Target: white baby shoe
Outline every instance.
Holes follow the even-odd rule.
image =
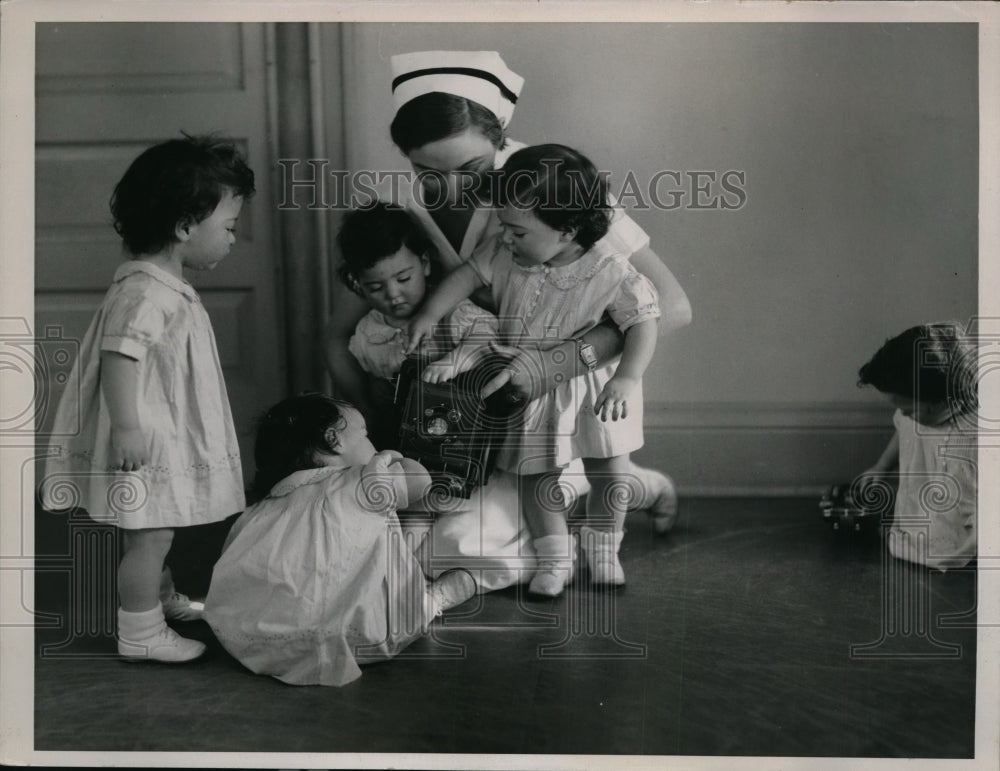
[[[129,640],[119,636],[117,645],[119,655],[128,661],[154,661],[168,663],[180,663],[195,660],[206,651],[206,646],[201,642],[182,637],[164,623],[162,629],[150,636],[139,640]]]
[[[624,532],[600,531],[585,526],[581,530],[582,547],[587,559],[592,584],[599,584],[620,586],[625,584],[625,575],[618,557],[618,551],[623,538]]]
[[[575,542],[572,535],[557,535],[538,537],[533,542],[538,561],[536,571],[529,585],[529,593],[552,597],[559,596],[567,584],[572,580],[574,572]]]
[[[166,598],[160,598],[166,620],[181,621],[193,621],[203,619],[204,603],[197,601],[193,601],[187,596],[178,592],[174,592]]]
[[[471,573],[462,569],[455,569],[447,572],[431,583],[428,592],[430,607],[429,616],[432,618],[440,615],[444,612],[465,602],[473,597],[476,593],[477,587],[476,582]]]
[[[649,510],[655,532],[661,534],[668,532],[675,524],[678,514],[678,498],[673,481],[669,476],[662,474],[657,475],[662,478],[662,486],[659,490]]]

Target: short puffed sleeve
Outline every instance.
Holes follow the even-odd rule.
[[[600,242],[608,244],[614,251],[630,255],[648,246],[649,242],[649,235],[620,207],[616,203],[612,198],[612,218],[608,232]]]
[[[106,314],[101,343],[101,350],[115,352],[137,360],[143,360],[148,349],[159,341],[163,335],[168,319],[167,309],[140,291],[130,291],[126,289],[119,292],[109,299],[105,312]]]
[[[484,343],[497,339],[499,322],[495,316],[468,300],[463,300],[442,323],[447,328],[452,344],[457,345],[466,339],[470,339]]]
[[[658,295],[655,288],[648,278],[635,271],[629,271],[620,283],[618,292],[608,311],[611,318],[623,332],[634,325],[644,321],[657,319],[661,316],[658,299]]]

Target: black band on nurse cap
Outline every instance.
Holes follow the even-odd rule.
[[[459,67],[438,67],[416,70],[399,75],[392,82],[392,91],[394,92],[398,86],[408,81],[419,77],[431,75],[461,75],[479,78],[491,83],[498,88],[502,96],[513,104],[517,103],[518,96],[506,86],[500,78],[489,72],[479,69]]]

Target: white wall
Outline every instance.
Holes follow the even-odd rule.
[[[875,393],[855,388],[856,371],[885,338],[915,323],[947,317],[967,319],[976,312],[978,147],[976,28],[972,25],[748,24],[536,24],[528,25],[368,24],[343,26],[346,102],[343,107],[348,165],[353,168],[405,168],[387,135],[391,114],[389,58],[394,53],[431,49],[495,49],[526,81],[510,133],[524,142],[556,141],[578,147],[620,182],[630,170],[644,186],[657,171],[745,171],[746,204],[738,211],[633,211],[692,299],[694,324],[663,343],[646,379],[648,442],[639,459],[669,468],[688,492],[784,492],[810,490],[865,468],[884,439],[888,413]]]

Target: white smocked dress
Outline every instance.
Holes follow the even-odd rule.
[[[632,267],[627,257],[601,241],[571,264],[553,267],[548,265],[522,266],[515,262],[511,252],[498,237],[491,252],[480,251],[470,263],[491,291],[498,310],[501,343],[515,347],[536,342],[543,345],[581,336],[602,321],[606,313],[623,332],[638,323],[657,319],[660,315],[656,290],[650,281]],[[617,457],[639,449],[643,443],[643,403],[641,382],[630,397],[627,418],[603,421],[594,412],[595,401],[616,370],[618,359],[608,364],[570,379],[545,395],[527,404],[516,427],[511,428],[496,463],[504,469],[522,474],[534,474],[566,467],[573,459]]]
[[[939,426],[927,426],[917,423],[897,409],[893,420],[899,437],[899,481],[892,525],[888,535],[889,552],[899,558],[940,569],[963,567],[977,554],[977,425],[975,416],[958,416]]]
[[[366,467],[306,469],[292,474],[274,486],[266,498],[250,507],[235,523],[213,574],[204,615],[222,645],[250,670],[292,684],[343,685],[361,676],[360,665],[392,657],[423,633],[432,618],[425,577],[398,522],[391,483],[362,488],[363,474],[377,471],[375,459]]]
[[[42,505],[49,510],[84,507],[92,518],[128,529],[181,527],[219,521],[245,508],[245,501],[239,449],[211,323],[194,287],[147,261],[135,260],[120,265],[103,303],[83,339],[71,382],[79,382],[79,388],[66,389],[56,414],[50,448],[41,485]],[[149,445],[149,463],[136,472],[109,470],[110,418],[100,387],[100,352],[116,352],[138,361],[139,426]]]

